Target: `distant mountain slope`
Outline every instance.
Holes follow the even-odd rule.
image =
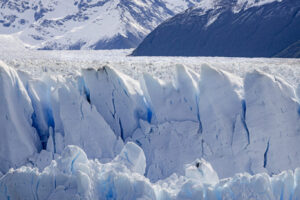
[[[24,45],[19,39],[14,37],[10,35],[0,35],[0,54],[3,55],[3,52],[11,52],[18,51],[24,53],[22,52],[26,51],[26,47]]]
[[[159,24],[168,18],[186,9],[199,3],[198,0],[136,0],[132,1],[124,0],[65,0],[61,1],[57,0],[31,0],[27,1],[23,0],[5,0],[0,2],[0,34],[15,34],[25,43],[31,45],[35,48],[48,49],[110,49],[129,48],[136,47],[148,33],[154,29]]]
[[[221,6],[213,10],[210,10],[204,13],[200,8],[189,9],[185,12],[177,15],[159,26],[152,32],[145,39],[133,53],[133,55],[140,56],[223,56],[246,57],[272,57],[300,39],[300,0],[284,0],[280,2],[274,2],[258,6],[253,6],[247,9],[243,8],[238,12],[229,4]]]

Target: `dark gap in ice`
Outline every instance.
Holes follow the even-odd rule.
[[[148,123],[151,123],[153,115],[153,112],[148,101],[147,101],[145,97],[143,97],[143,99],[147,112],[147,118],[146,119]],[[140,115],[139,118],[141,118]]]
[[[202,124],[200,116],[199,105],[199,98],[196,94],[196,98],[195,96],[196,100],[196,102],[197,114],[198,123],[199,123],[198,133],[202,134],[203,130]]]
[[[112,116],[115,120],[116,116],[116,111],[115,100],[114,96],[115,88],[112,92],[112,101],[113,111],[112,112],[110,111],[112,115]]]
[[[87,87],[83,77],[80,77],[78,80],[78,85],[80,94],[85,96],[85,97],[89,104],[91,104],[90,91],[88,87]]]
[[[266,150],[264,154],[264,168],[266,168],[267,164],[267,158],[268,154],[267,156],[269,149],[269,141],[268,141]]]
[[[248,146],[250,143],[250,133],[246,123],[246,110],[247,112],[246,104],[245,100],[242,100],[242,107],[243,111],[242,116],[242,123],[244,127],[247,134]]]
[[[35,110],[32,114],[31,118],[32,120],[32,127],[36,130],[39,137],[42,145],[42,149],[46,149],[47,145],[47,142],[49,135],[48,136],[44,134],[42,130],[40,130],[37,119],[36,113]]]
[[[49,127],[55,128],[55,124],[53,116],[52,109],[49,102],[41,103],[43,102],[35,102],[35,101],[28,89],[28,85],[26,85],[27,94],[31,100],[33,111],[32,116],[31,114],[32,123],[32,127],[36,130],[38,135],[43,149],[45,150],[47,147],[47,145],[48,139],[50,135],[49,131]],[[48,128],[46,129],[44,128],[39,119],[36,112],[38,108],[37,104],[40,103],[42,108],[42,114],[45,120],[48,120],[46,121]]]
[[[121,138],[124,142],[125,141],[123,128],[122,125],[121,119],[119,119],[119,123],[120,129]]]

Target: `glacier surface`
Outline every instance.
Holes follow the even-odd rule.
[[[5,52],[0,56],[5,62],[0,62],[0,128],[0,199],[17,199],[24,194],[23,199],[98,199],[134,198],[149,199],[236,199],[246,198],[263,199],[299,199],[299,170],[295,170],[300,164],[299,144],[300,132],[299,79],[297,75],[299,68],[299,61],[291,59],[284,60],[276,59],[235,59],[231,61],[224,58],[173,58],[126,58],[118,55],[114,57],[114,52],[105,52],[108,56],[97,58],[97,54],[90,54],[82,61],[78,58],[63,52],[59,61],[55,52],[48,52],[47,60],[43,60],[44,53],[39,51],[40,58],[35,57],[24,49],[20,57],[16,52],[14,59],[10,59]],[[253,67],[246,71],[247,63]],[[233,68],[220,67],[227,64]],[[120,51],[124,56],[127,51]],[[200,166],[201,173],[196,172]],[[107,64],[106,60],[114,60]]]

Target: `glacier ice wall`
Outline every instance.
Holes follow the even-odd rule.
[[[18,167],[25,164],[29,156],[41,150],[41,144],[36,131],[31,125],[32,123],[31,116],[33,112],[31,101],[21,80],[15,70],[9,67],[2,62],[0,62],[0,114],[0,163],[0,171],[5,172],[12,167]]]
[[[78,147],[73,145],[68,146],[62,151],[61,155],[54,160],[43,170],[40,173],[37,168],[26,167],[24,166],[16,170],[12,169],[6,174],[0,178],[0,199],[47,199],[52,200],[63,199],[67,200],[82,199],[122,199],[127,200],[136,199],[167,200],[176,199],[180,200],[185,199],[300,199],[300,167],[293,171],[285,171],[277,175],[271,177],[265,173],[259,174],[252,176],[246,173],[240,174],[236,174],[234,177],[220,180],[217,174],[209,163],[202,159],[197,159],[193,162],[185,166],[185,173],[182,177],[174,174],[166,179],[158,181],[157,183],[151,183],[149,179],[143,176],[146,164],[145,157],[142,149],[137,145],[131,142],[128,142],[117,157],[109,163],[104,164],[96,160],[89,160],[84,151]]]
[[[65,75],[55,75],[45,72],[41,77],[35,77],[7,66],[1,62],[0,90],[1,110],[0,172],[4,175],[10,167],[18,167],[22,165],[35,166],[41,170],[62,154],[64,148],[69,145],[76,145],[84,150],[89,159],[97,158],[104,163],[110,162],[119,154],[126,143],[132,141],[144,150],[146,162],[144,174],[152,182],[169,177],[172,173],[185,174],[185,164],[191,163],[197,158],[203,158],[211,163],[220,178],[229,177],[241,172],[247,172],[252,175],[263,172],[277,174],[284,170],[293,169],[300,166],[300,150],[298,144],[300,140],[299,105],[294,88],[279,78],[257,71],[249,72],[244,79],[206,65],[202,65],[200,75],[181,65],[176,66],[176,76],[172,82],[167,82],[145,74],[138,81],[128,77],[112,67],[105,66],[98,69],[83,69],[79,74]]]

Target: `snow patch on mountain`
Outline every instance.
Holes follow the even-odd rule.
[[[17,37],[13,35],[0,35],[0,48],[2,52],[19,52],[26,51],[26,45]]]
[[[233,8],[233,12],[235,13],[239,12],[243,9],[248,9],[252,7],[257,7],[270,3],[277,1],[277,2],[281,2],[284,0],[259,0],[261,1],[253,0],[237,0],[235,7]]]

